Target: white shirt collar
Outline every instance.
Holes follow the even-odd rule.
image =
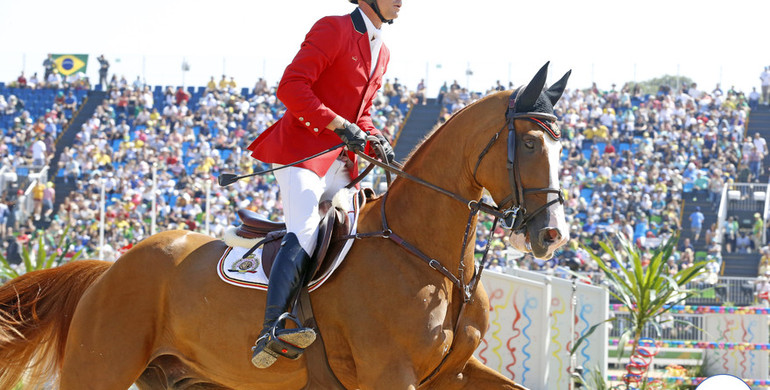
[[[372,22],[364,12],[359,8],[357,9],[361,14],[365,23],[369,40],[371,53],[371,62],[369,76],[371,77],[374,73],[376,69],[378,63],[379,55],[381,48],[383,44],[382,35],[381,29],[377,29]]]
[[[377,40],[382,40],[382,33],[381,29],[377,29],[367,15],[359,8],[357,9],[361,14],[365,23],[370,42]]]

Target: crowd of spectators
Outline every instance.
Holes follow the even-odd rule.
[[[67,85],[38,82],[34,76],[29,80],[24,79],[23,75],[16,81],[0,88],[0,128],[2,139],[0,146],[0,210],[0,238],[5,239],[12,234],[34,229],[33,221],[46,217],[50,217],[53,210],[54,185],[45,178],[38,181],[29,194],[33,202],[33,214],[31,220],[22,220],[19,201],[30,176],[37,175],[49,165],[56,151],[57,139],[82,102],[86,91]]]
[[[64,201],[53,225],[54,230],[69,226],[77,244],[76,250],[83,248],[94,254],[97,248],[100,190],[104,181],[107,201],[105,243],[110,246],[105,251],[119,251],[149,235],[152,216],[152,171],[157,172],[155,223],[158,231],[177,228],[208,232],[221,237],[224,230],[238,220],[234,212],[240,208],[249,209],[268,219],[282,219],[282,208],[277,185],[271,175],[242,180],[223,189],[215,180],[219,172],[237,172],[244,174],[268,168],[250,156],[245,147],[284,113],[285,109],[265,80],[260,79],[252,89],[239,89],[234,79],[223,76],[219,83],[212,78],[205,88],[190,91],[182,88],[153,89],[138,80],[131,84],[112,78],[107,87],[108,97],[81,129],[73,146],[64,149],[58,167],[65,180],[75,182],[77,187]],[[373,122],[389,137],[393,136],[403,121],[407,94],[399,83],[387,83],[374,103]],[[210,194],[210,219],[207,225],[204,218],[207,194]]]
[[[586,271],[597,271],[597,265],[588,255],[585,248],[602,254],[597,241],[614,240],[614,233],[619,232],[630,238],[649,256],[652,250],[681,229],[690,227],[689,221],[683,221],[681,215],[683,193],[694,191],[706,194],[716,209],[724,183],[757,181],[762,169],[761,162],[768,151],[764,139],[757,134],[743,137],[749,110],[748,98],[742,93],[733,89],[723,91],[718,84],[711,92],[701,90],[693,83],[677,90],[661,87],[656,94],[643,94],[638,86],[630,85],[603,91],[596,88],[567,90],[555,108],[563,136],[562,185],[568,192],[565,209],[571,228],[571,240],[552,261],[543,262],[526,255],[513,261],[492,251],[490,266],[498,268],[518,267],[551,271],[557,266],[573,259]],[[479,97],[468,93],[456,83],[442,87],[443,109],[447,117]],[[721,247],[713,238],[717,226],[711,226],[706,233],[708,270],[713,279],[721,264]],[[692,264],[694,249],[687,239],[670,260],[670,269],[677,270]],[[503,238],[501,233],[491,247],[503,248]],[[486,93],[503,89],[499,83]],[[749,231],[737,232],[737,236],[752,235]]]
[[[244,207],[271,219],[282,219],[282,208],[277,186],[271,176],[257,177],[221,189],[214,180],[219,171],[246,174],[265,168],[245,151],[246,145],[282,115],[285,109],[265,80],[260,79],[252,89],[238,87],[234,79],[224,76],[217,82],[213,76],[204,89],[154,88],[144,85],[138,77],[133,83],[113,75],[105,87],[108,97],[78,134],[74,145],[63,150],[57,169],[66,181],[76,183],[76,190],[67,196],[56,215],[51,215],[51,231],[61,231],[68,226],[78,248],[96,254],[101,186],[104,182],[107,201],[105,241],[113,251],[129,247],[149,234],[153,215],[159,231],[176,228],[204,231],[219,237],[226,227],[237,221],[234,210]],[[598,249],[598,243],[621,231],[641,248],[649,251],[682,228],[682,193],[702,190],[716,206],[723,183],[757,181],[768,148],[758,135],[744,137],[750,99],[739,91],[716,88],[707,93],[694,84],[674,90],[663,86],[654,94],[643,94],[639,87],[631,84],[604,90],[596,88],[567,90],[555,109],[563,135],[562,186],[569,192],[565,206],[572,239],[554,259],[545,262],[507,250],[505,231],[499,228],[493,233],[487,267],[500,270],[513,267],[551,271],[570,260],[579,263],[584,271],[597,271],[597,266],[584,251]],[[387,81],[374,102],[373,121],[391,139],[401,126],[409,104],[426,104],[424,82],[411,92],[396,79]],[[41,136],[48,161],[56,134],[66,119],[61,113],[62,105],[57,102],[43,118],[19,118],[27,130],[15,130],[0,148],[2,158],[24,158],[39,163],[35,156],[13,157],[6,150],[32,151],[31,137]],[[442,106],[440,124],[459,109],[491,92],[508,89],[499,83],[483,93],[472,93],[455,82],[441,86],[437,102]],[[686,244],[669,259],[671,270],[686,267],[693,262],[693,246]],[[721,247],[712,239],[716,229],[710,226],[706,233],[711,270],[719,267]],[[479,256],[486,243],[492,219],[481,217],[476,246]],[[9,105],[0,101],[0,110],[24,110],[17,98]],[[203,221],[208,193],[210,197],[210,221]],[[152,172],[157,172],[157,187],[153,195]],[[157,203],[157,213],[151,214],[153,197]]]

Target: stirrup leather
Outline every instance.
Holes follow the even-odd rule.
[[[266,368],[272,365],[281,356],[292,360],[296,360],[301,356],[305,349],[315,341],[316,336],[316,332],[311,328],[278,329],[278,325],[287,319],[292,320],[295,324],[300,325],[298,319],[289,313],[283,313],[269,330],[261,335],[252,349],[254,352],[252,358],[252,363],[258,368]]]

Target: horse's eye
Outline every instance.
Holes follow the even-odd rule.
[[[535,143],[534,141],[525,141],[524,144],[527,149],[534,149]]]

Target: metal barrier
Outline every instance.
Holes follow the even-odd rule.
[[[728,210],[745,211],[753,211],[758,209],[758,203],[764,203],[767,196],[767,184],[749,183],[737,183],[730,186],[727,191]],[[764,205],[762,205],[762,209],[764,209]]]
[[[763,221],[767,222],[770,217],[770,191],[765,191],[765,203],[763,213]],[[761,239],[764,246],[767,242],[767,235],[766,230],[768,229],[763,229]]]
[[[723,240],[724,238],[724,225],[727,218],[727,203],[728,185],[724,183],[721,193],[720,201],[718,211],[718,217],[716,235],[715,233],[714,241],[720,244],[724,244]]]
[[[687,304],[694,305],[718,305],[741,306],[755,305],[755,297],[754,295],[756,278],[728,277],[720,277],[715,285],[699,282],[687,284],[686,288],[703,291],[703,295],[696,297],[687,298]]]
[[[7,166],[3,166],[1,167],[0,168],[0,193],[1,193],[6,190],[6,185],[8,180],[6,177],[6,175],[11,172]]]
[[[702,293],[698,296],[694,296],[687,299],[686,303],[689,305],[708,305],[749,306],[757,304],[755,294],[755,285],[758,278],[732,277],[719,276],[716,283],[712,284],[701,281],[692,282],[686,285],[684,289],[691,290],[696,290]],[[604,286],[604,276],[602,272],[581,272],[580,274],[597,286]],[[570,276],[563,272],[557,272],[552,276],[568,279]],[[611,303],[619,303],[614,297],[610,296]],[[533,271],[542,274],[547,274],[547,271]]]
[[[699,313],[693,314],[675,313],[677,314],[667,314],[657,320],[661,323],[661,333],[659,333],[653,324],[648,324],[643,331],[642,336],[645,338],[679,340],[686,341],[704,341],[709,338],[704,333],[704,315]],[[613,312],[613,315],[619,319],[613,323],[609,337],[612,338],[619,338],[629,328],[631,313],[625,312]]]

